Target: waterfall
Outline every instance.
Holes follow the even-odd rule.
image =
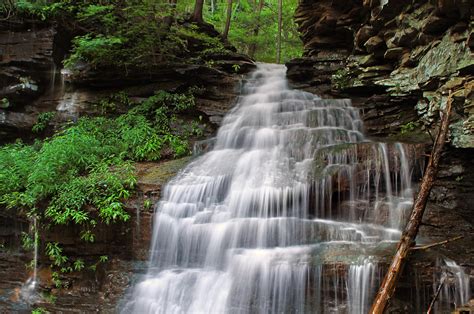
[[[367,140],[363,133],[363,125],[358,112],[348,99],[322,99],[310,93],[289,89],[286,80],[286,67],[278,65],[260,64],[244,87],[244,92],[231,112],[225,117],[210,151],[198,157],[176,176],[164,189],[161,201],[156,206],[148,272],[136,285],[126,303],[120,310],[124,313],[274,313],[335,312],[366,313],[380,280],[375,251],[386,244],[397,242],[413,200],[411,183],[415,150],[412,146],[401,144],[382,144]]]
[[[435,307],[439,313],[446,312],[450,312],[456,308],[468,304],[471,297],[470,280],[470,276],[466,273],[462,267],[452,260],[446,258],[443,260],[438,260],[437,264],[441,271],[441,273],[436,275],[433,281],[433,288],[434,294],[441,284],[441,290]]]
[[[37,273],[38,271],[38,254],[39,238],[39,234],[37,222],[37,217],[33,216],[31,220],[30,231],[33,237],[33,259],[30,264],[33,269],[33,274],[27,280],[23,285],[20,290],[20,295],[23,300],[28,304],[32,304],[40,300],[40,295],[38,289],[37,291],[38,283]]]

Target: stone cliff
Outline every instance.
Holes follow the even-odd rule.
[[[440,113],[445,106],[450,90],[454,97],[454,110],[450,128],[450,141],[444,155],[436,184],[432,192],[418,240],[435,242],[462,235],[462,240],[434,249],[435,253],[417,253],[406,271],[407,276],[421,275],[426,285],[432,285],[436,256],[445,255],[461,264],[473,276],[473,218],[474,188],[471,174],[474,170],[472,159],[474,144],[473,76],[474,64],[473,52],[474,46],[473,20],[474,2],[461,0],[414,1],[402,0],[302,0],[297,8],[295,16],[304,46],[304,56],[287,63],[289,79],[295,87],[305,89],[325,97],[336,98],[344,97],[351,98],[363,115],[368,135],[383,141],[395,140],[431,144],[437,130]],[[402,284],[398,291],[398,308],[410,312],[415,310],[405,296],[410,293]]]

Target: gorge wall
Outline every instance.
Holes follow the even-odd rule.
[[[421,282],[429,286],[436,271],[436,257],[444,255],[458,262],[472,278],[473,252],[472,244],[474,188],[471,174],[474,170],[472,156],[474,145],[473,75],[474,63],[473,53],[474,45],[473,23],[474,6],[472,1],[454,0],[450,1],[360,0],[343,1],[331,0],[304,0],[299,3],[295,16],[304,46],[304,56],[287,63],[288,75],[294,87],[304,89],[328,98],[351,98],[355,106],[360,108],[368,135],[375,139],[394,140],[427,144],[427,154],[437,131],[439,116],[445,106],[450,90],[453,94],[453,111],[450,129],[450,140],[444,153],[440,171],[425,214],[418,241],[435,242],[462,235],[462,240],[424,252],[418,252],[412,258],[405,272],[406,277],[422,274]],[[414,311],[410,304],[401,305],[409,292],[404,291],[402,282],[392,305],[400,303],[397,310]]]

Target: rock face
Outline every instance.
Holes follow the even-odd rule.
[[[0,21],[0,135],[3,139],[8,139],[23,132],[28,132],[33,124],[35,116],[38,112],[31,111],[27,106],[33,102],[46,92],[51,80],[51,74],[55,68],[53,53],[53,44],[56,32],[53,28],[47,25],[25,21],[19,22],[12,22]]]
[[[126,91],[129,96],[141,98],[152,96],[156,90],[176,91],[181,92],[192,86],[198,87],[202,91],[197,96],[196,115],[201,115],[215,127],[219,124],[223,114],[229,110],[238,91],[236,87],[242,76],[254,67],[254,62],[247,57],[231,51],[207,56],[210,66],[189,64],[185,62],[165,62],[148,66],[144,69],[124,71],[116,68],[94,69],[85,64],[78,65],[73,74],[69,72],[61,75],[62,61],[70,46],[70,38],[73,34],[66,34],[62,28],[35,21],[17,20],[19,21],[0,21],[0,143],[11,141],[19,137],[28,139],[32,137],[31,128],[36,122],[38,114],[43,112],[58,111],[59,113],[53,122],[57,124],[84,114],[99,114],[93,105],[102,98],[120,91]],[[203,29],[214,36],[218,35],[215,29]],[[190,43],[192,49],[203,49],[195,43]]]
[[[451,139],[453,147],[464,148],[474,147],[472,99],[474,60],[470,40],[473,28],[472,13],[474,6],[468,1],[433,2],[425,1],[317,1],[306,0],[301,2],[295,15],[305,48],[304,57],[288,63],[288,74],[296,86],[314,91],[325,96],[365,96],[358,106],[371,111],[366,117],[370,133],[384,135],[395,132],[408,123],[416,121],[428,129],[434,128],[440,108],[445,104],[449,90],[455,91],[455,122],[451,127]],[[378,112],[372,111],[374,107],[379,108]]]
[[[322,0],[304,0],[299,3],[295,16],[305,48],[303,57],[287,63],[289,78],[294,86],[331,98],[347,97],[352,99],[354,105],[360,108],[368,135],[383,140],[431,143],[429,134],[436,134],[440,112],[445,106],[449,91],[453,92],[454,108],[450,130],[450,141],[443,157],[439,176],[433,189],[420,232],[418,241],[435,242],[462,235],[464,239],[424,252],[417,252],[408,267],[392,304],[392,311],[418,312],[407,301],[411,293],[407,278],[419,275],[418,286],[432,296],[433,280],[437,265],[436,259],[440,256],[446,256],[460,264],[468,275],[474,275],[472,250],[473,230],[472,208],[474,191],[473,183],[469,176],[474,170],[472,159],[474,143],[473,86],[473,23],[474,3],[460,0],[448,1],[362,0],[344,1]]]

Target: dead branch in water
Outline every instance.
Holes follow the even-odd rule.
[[[432,313],[434,304],[435,304],[440,292],[446,278],[446,276],[443,276],[440,281],[439,285],[433,298],[428,308],[427,313],[427,314],[431,314]]]

